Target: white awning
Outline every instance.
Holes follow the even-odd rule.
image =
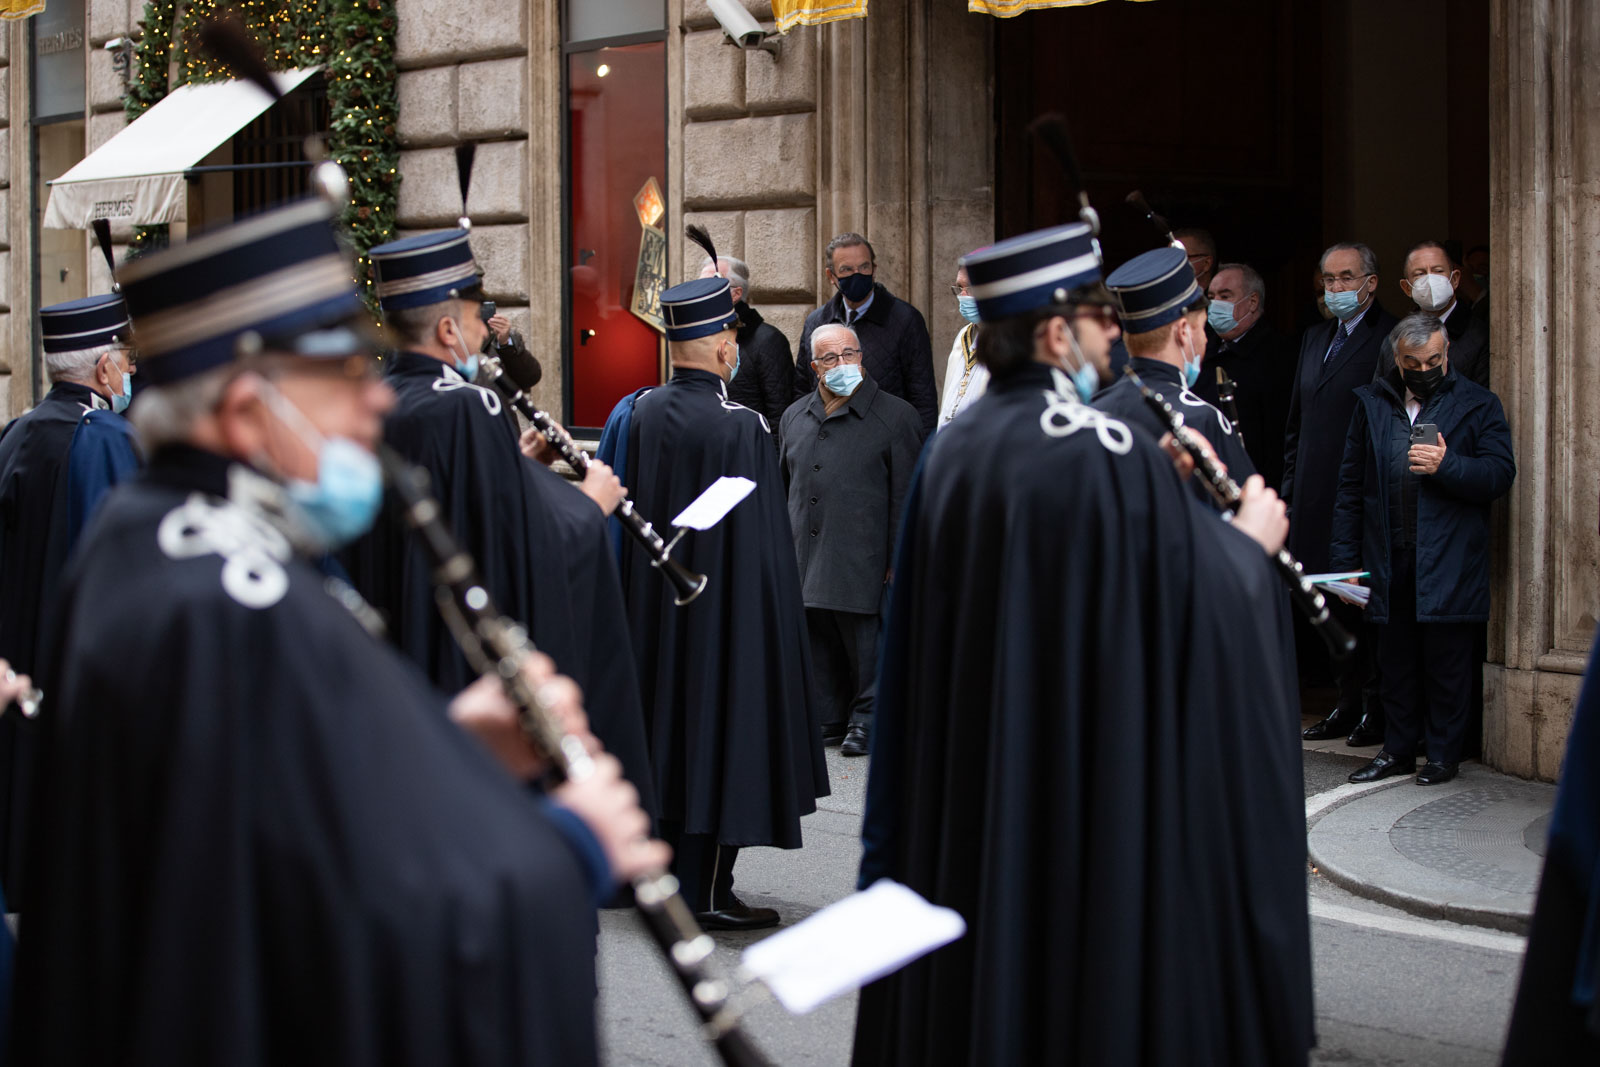
[[[51,229],[88,229],[94,218],[107,218],[136,226],[187,221],[186,173],[273,104],[259,86],[244,80],[180,85],[52,184],[43,225]],[[287,95],[319,69],[315,67],[274,74],[280,89]]]

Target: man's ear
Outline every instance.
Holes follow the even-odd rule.
[[[215,409],[215,415],[218,432],[231,455],[242,458],[254,456],[265,448],[266,430],[264,423],[265,405],[261,395],[261,379],[251,372],[239,376],[225,386]]]

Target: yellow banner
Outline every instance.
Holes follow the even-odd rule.
[[[0,19],[19,19],[35,15],[44,11],[46,6],[46,0],[0,0]]]
[[[968,5],[969,12],[990,14],[999,17],[1013,17],[1027,11],[1092,5],[1102,0],[969,0]],[[1134,0],[1134,2],[1148,2],[1148,0]]]
[[[778,32],[783,33],[797,25],[811,25],[846,19],[866,17],[868,0],[771,0]]]

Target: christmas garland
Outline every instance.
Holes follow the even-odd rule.
[[[179,83],[211,81],[233,76],[199,49],[197,32],[201,21],[229,8],[255,34],[273,70],[323,65],[331,114],[327,150],[351,178],[352,201],[341,220],[359,256],[358,277],[367,290],[368,302],[376,307],[365,252],[393,237],[398,196],[397,81],[394,40],[397,23],[393,0],[190,0],[179,9],[178,0],[148,0],[140,24],[142,35],[136,49],[137,75],[124,101],[130,122],[167,94],[167,72],[176,47]],[[132,254],[166,242],[158,227],[141,227],[136,230]]]

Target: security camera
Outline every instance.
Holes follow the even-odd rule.
[[[740,48],[748,50],[765,50],[777,57],[780,44],[755,20],[738,0],[708,0],[708,6],[730,40]]]
[[[131,46],[133,42],[129,38],[123,37],[117,37],[107,41],[103,47],[106,51],[114,52],[126,47]]]

